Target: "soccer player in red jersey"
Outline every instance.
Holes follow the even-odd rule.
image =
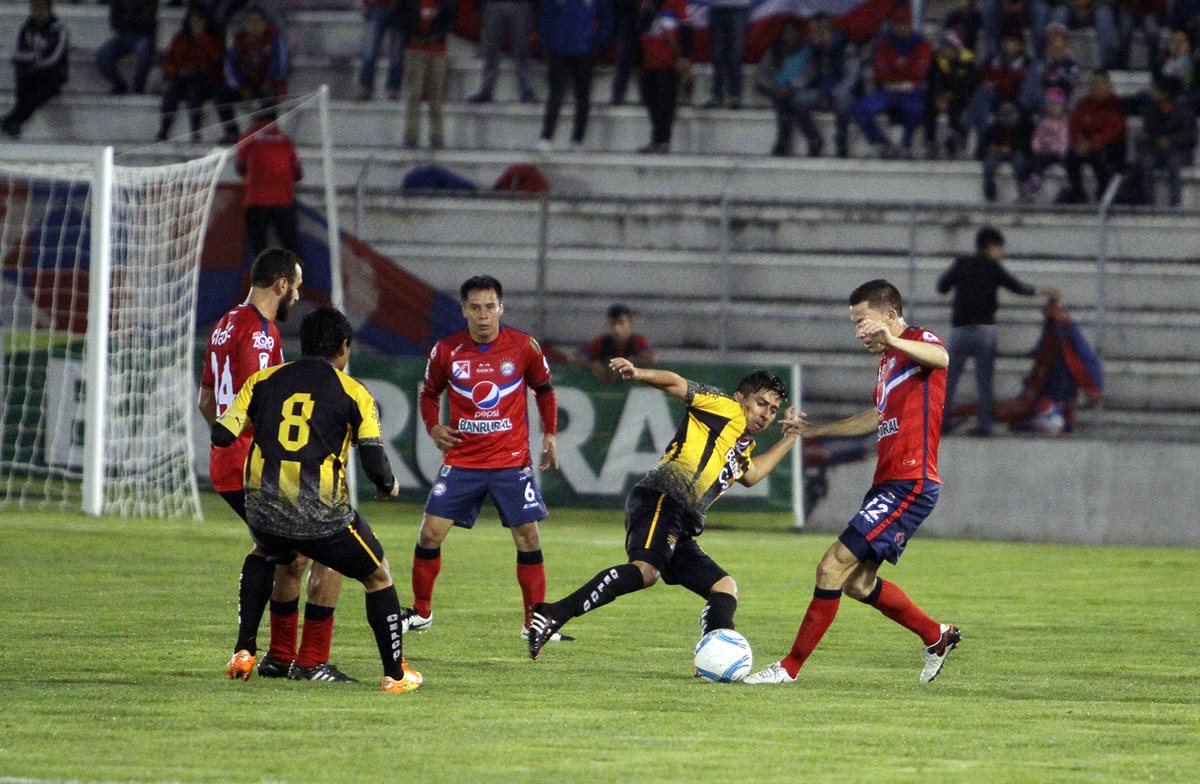
[[[327,663],[335,608],[341,583],[341,575],[317,563],[310,572],[303,636],[298,656],[296,650],[300,583],[308,560],[300,556],[290,564],[272,564],[258,543],[244,560],[239,585],[239,631],[228,673],[230,678],[249,679],[255,662],[258,629],[269,600],[271,608],[271,644],[259,667],[260,676],[304,678],[311,680],[342,680],[347,678]],[[302,276],[300,260],[288,250],[274,247],[259,254],[251,269],[251,288],[246,302],[232,309],[218,322],[209,339],[199,392],[199,410],[210,425],[229,408],[247,378],[260,370],[283,363],[281,340],[275,321],[285,321],[290,308],[298,299]],[[210,474],[213,487],[245,522],[246,520],[243,472],[254,431],[250,427],[231,446],[210,449]]]
[[[946,657],[962,639],[959,628],[930,619],[897,585],[876,576],[884,560],[895,564],[918,527],[934,508],[940,490],[937,456],[944,401],[948,353],[937,335],[904,322],[901,292],[882,278],[860,285],[849,296],[850,314],[859,341],[870,351],[880,355],[873,407],[851,417],[821,426],[809,423],[803,413],[780,424],[803,437],[878,434],[878,457],[874,480],[860,510],[818,563],[815,592],[788,656],[745,678],[749,684],[790,683],[796,679],[798,672],[834,620],[843,593],[878,609],[882,614],[918,635],[925,645],[925,663],[919,682],[928,684],[939,674]]]
[[[537,341],[532,336],[502,324],[502,283],[490,276],[475,276],[461,284],[460,297],[468,328],[440,340],[432,349],[419,399],[420,412],[426,431],[446,456],[427,500],[412,567],[413,606],[403,612],[404,631],[424,631],[432,625],[431,603],[434,584],[441,567],[441,545],[452,526],[472,528],[485,498],[490,496],[504,526],[510,529],[517,551],[516,571],[525,607],[523,638],[528,634],[530,608],[545,599],[545,575],[538,523],[548,514],[531,467],[526,409],[527,390],[534,393],[543,431],[540,469],[557,467],[556,439],[557,407],[549,366]],[[449,424],[440,423],[441,395],[449,388]]]

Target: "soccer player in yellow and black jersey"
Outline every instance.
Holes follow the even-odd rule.
[[[399,490],[384,451],[375,401],[364,386],[343,372],[348,362],[352,332],[346,317],[334,308],[321,308],[307,315],[300,327],[302,359],[261,370],[247,380],[231,406],[212,426],[212,443],[227,447],[247,426],[254,425],[253,443],[245,465],[246,513],[251,535],[259,546],[278,563],[288,563],[298,552],[364,584],[367,620],[374,633],[384,669],[383,692],[411,692],[421,686],[422,676],[409,668],[402,655],[401,609],[382,546],[367,523],[349,504],[345,478],[350,443],[357,443],[364,470],[383,498],[394,497]]]
[[[737,603],[737,584],[695,541],[704,529],[706,509],[736,481],[748,486],[763,480],[795,444],[796,436],[786,431],[777,443],[752,459],[755,438],[773,422],[788,393],[783,381],[770,372],[756,371],[743,379],[732,396],[669,371],[637,368],[626,358],[611,359],[610,367],[621,379],[645,383],[687,403],[686,415],[660,461],[632,490],[626,502],[626,549],[630,562],[604,569],[560,601],[534,606],[528,643],[530,656],[537,660],[546,641],[569,620],[611,602],[618,597],[653,585],[661,577],[669,584],[680,584],[708,601],[701,615],[702,632],[734,628],[733,617]],[[788,418],[797,412],[789,407]]]

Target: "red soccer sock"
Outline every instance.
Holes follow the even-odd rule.
[[[816,588],[790,652],[780,662],[791,677],[795,678],[808,657],[821,640],[836,616],[840,603],[841,591]]]
[[[872,605],[887,617],[918,635],[927,646],[938,642],[941,636],[940,624],[932,619],[907,596],[903,590],[891,582],[879,578],[876,588],[865,602]]]
[[[270,604],[270,628],[271,636],[268,655],[280,662],[290,663],[295,660],[298,622],[298,599],[287,602],[277,602],[272,600]]]
[[[517,577],[522,593],[524,605],[524,625],[528,629],[532,605],[545,602],[546,579],[542,553],[540,549],[532,552],[524,552],[518,551],[516,569]]]
[[[431,602],[434,585],[441,568],[440,548],[427,549],[417,545],[415,549],[412,569],[411,582],[414,599],[413,608],[423,617],[431,617]]]
[[[297,667],[310,668],[328,662],[334,621],[334,608],[306,603],[299,649],[296,658]]]

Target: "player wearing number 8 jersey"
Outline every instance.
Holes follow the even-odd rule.
[[[268,677],[300,677],[323,680],[344,679],[328,662],[334,611],[340,588],[340,574],[315,563],[309,575],[304,630],[297,653],[297,637],[300,585],[308,559],[300,558],[289,564],[276,564],[257,546],[244,558],[239,585],[239,630],[227,676],[244,680],[250,676],[256,659],[258,630],[269,601],[271,609],[271,640],[269,650],[259,663],[259,674]],[[299,260],[291,251],[275,248],[260,253],[251,268],[251,289],[246,301],[225,314],[210,335],[199,390],[199,408],[209,425],[226,412],[245,382],[254,372],[283,363],[281,340],[275,321],[285,321],[291,306],[297,301],[303,276]],[[243,471],[253,434],[248,428],[232,445],[210,449],[210,471],[213,487],[244,521],[246,517]]]
[[[538,522],[548,515],[532,470],[526,409],[528,391],[534,392],[543,432],[540,468],[557,467],[556,444],[557,407],[550,369],[538,342],[530,335],[501,324],[503,288],[500,282],[491,276],[476,276],[461,284],[460,297],[468,329],[441,339],[431,351],[420,396],[420,413],[427,432],[446,456],[429,494],[414,556],[412,571],[413,607],[405,609],[405,631],[422,631],[432,626],[431,595],[441,564],[441,545],[452,526],[472,528],[484,501],[490,496],[505,527],[509,528],[517,550],[516,574],[525,606],[523,636],[527,634],[530,607],[545,598],[545,575]],[[449,424],[440,423],[441,397],[449,389]]]
[[[365,520],[350,506],[345,478],[350,445],[356,442],[364,470],[383,498],[394,497],[399,490],[384,450],[375,402],[365,387],[344,372],[350,354],[351,328],[345,316],[334,308],[321,308],[306,316],[301,326],[301,360],[261,370],[248,379],[233,403],[212,427],[212,444],[225,447],[252,424],[256,428],[245,468],[246,510],[252,537],[268,555],[287,563],[297,551],[363,583],[366,593],[366,615],[373,630],[384,670],[383,691],[402,692],[420,687],[421,674],[409,670],[402,656],[401,610],[382,547]]]
[[[937,457],[944,402],[948,354],[940,339],[929,331],[906,325],[900,292],[885,280],[872,280],[855,289],[849,297],[850,315],[858,339],[869,351],[880,354],[873,407],[851,417],[824,425],[812,425],[803,413],[780,424],[803,437],[877,433],[878,469],[860,510],[818,564],[814,594],[788,656],[745,679],[748,684],[790,683],[833,621],[843,592],[866,604],[918,635],[925,645],[925,661],[919,682],[930,683],[939,673],[947,656],[961,640],[959,628],[933,620],[896,585],[876,576],[884,560],[896,564],[907,543],[936,504],[940,488]]]

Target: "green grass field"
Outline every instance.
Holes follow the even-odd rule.
[[[408,696],[378,693],[379,665],[358,584],[346,584],[338,616],[333,661],[363,682],[350,686],[268,681],[228,682],[222,672],[235,631],[237,573],[248,542],[243,526],[210,497],[206,523],[92,519],[70,514],[8,512],[0,516],[0,781],[417,782],[930,782],[1200,782],[1200,638],[1194,581],[1200,566],[1198,550],[1077,547],[917,540],[897,569],[884,569],[935,617],[961,625],[966,638],[934,685],[918,684],[921,656],[917,639],[870,609],[845,599],[839,617],[795,684],[784,688],[699,683],[689,672],[701,601],[680,588],[660,585],[577,620],[568,628],[580,641],[550,645],[539,662],[529,661],[519,635],[520,605],[510,537],[489,517],[472,532],[454,531],[444,547],[432,631],[406,638],[406,656],[426,676],[424,689]],[[786,653],[811,593],[814,565],[831,537],[787,533],[785,519],[727,514],[717,508],[702,543],[738,580],[742,595],[737,624],[755,648],[756,668]],[[555,510],[543,533],[552,599],[623,556],[619,515]],[[390,554],[403,603],[409,599],[408,572],[420,510],[412,506],[369,504],[363,509]]]

